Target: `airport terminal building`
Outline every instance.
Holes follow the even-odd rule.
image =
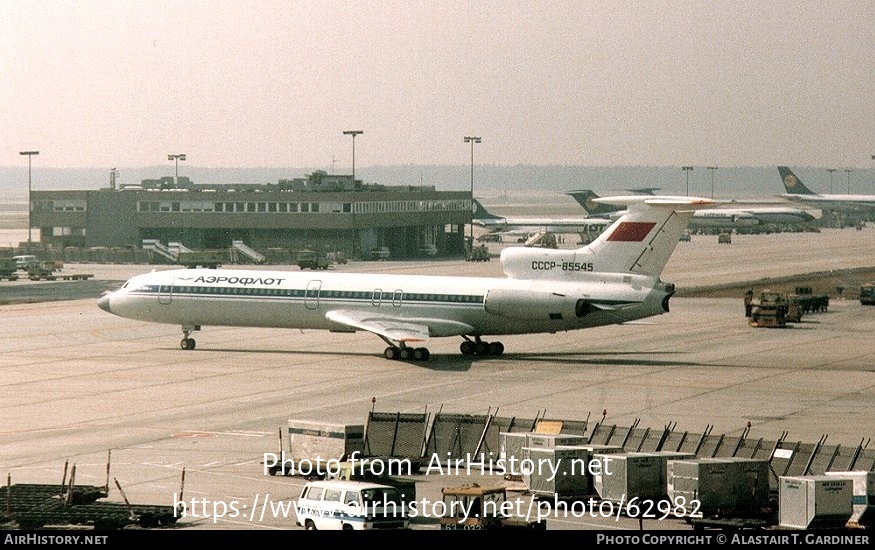
[[[471,217],[471,197],[469,192],[436,191],[432,186],[388,186],[362,183],[347,175],[332,175],[318,171],[305,177],[268,184],[198,185],[185,178],[167,177],[117,189],[34,191],[32,195],[31,227],[39,229],[43,246],[90,248],[141,248],[146,240],[165,244],[177,243],[194,250],[227,249],[238,241],[266,255],[272,250],[312,249],[321,252],[340,251],[353,258],[368,259],[372,249],[389,248],[391,258],[414,258],[425,246],[434,245],[441,256],[464,254],[465,228]]]

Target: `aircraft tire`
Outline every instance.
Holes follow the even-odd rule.
[[[460,350],[463,355],[469,356],[474,355],[476,351],[475,343],[467,340],[460,345]]]
[[[384,351],[384,357],[390,360],[394,360],[398,358],[398,348],[392,346],[388,346]]]
[[[485,342],[479,342],[475,344],[475,355],[488,355],[490,350],[489,344]]]
[[[488,345],[489,349],[488,354],[494,356],[499,356],[503,354],[504,348],[503,344],[500,342],[493,342]]]
[[[430,353],[427,348],[421,347],[423,348],[416,348],[413,353],[413,359],[421,361],[425,361],[429,359]]]
[[[414,354],[412,349],[404,347],[400,349],[398,354],[398,358],[403,361],[410,360]]]
[[[196,343],[194,339],[188,338],[183,338],[181,342],[181,349],[186,350],[191,350],[195,349],[195,347]]]

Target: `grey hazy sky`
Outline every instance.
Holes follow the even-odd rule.
[[[167,163],[168,153],[186,153],[190,165],[210,167],[351,166],[352,142],[343,130],[363,130],[355,141],[356,166],[412,164],[468,164],[471,151],[462,136],[477,135],[484,140],[474,148],[475,162],[502,165],[803,165],[872,167],[875,141],[875,1],[498,1],[344,1],[322,0],[252,1],[88,1],[3,0],[0,4],[0,84],[1,165],[27,164],[18,151],[39,149],[38,164],[49,167],[146,166]]]

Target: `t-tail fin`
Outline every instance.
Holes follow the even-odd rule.
[[[602,216],[607,217],[612,213],[617,212],[626,208],[607,204],[595,202],[599,197],[596,193],[591,190],[568,191],[566,194],[571,196],[582,206],[589,216]]]
[[[787,194],[806,195],[816,195],[816,193],[811,190],[791,171],[789,167],[783,166],[778,166],[778,171]]]
[[[495,215],[487,210],[477,199],[473,199],[473,220],[500,220],[505,218]]]
[[[628,205],[628,211],[593,242],[577,251],[576,257],[584,258],[589,257],[595,272],[631,273],[659,276],[677,245],[696,209],[706,208],[716,204],[712,199],[684,196],[627,196],[602,199],[598,202]]]
[[[634,274],[658,277],[675,249],[695,210],[710,207],[717,203],[712,199],[684,196],[654,196],[637,195],[598,199],[599,203],[628,206],[624,214],[591,243],[577,250],[538,250],[523,248],[505,248],[501,254],[502,269],[509,277],[523,279],[575,280],[580,278],[584,272],[599,273]]]

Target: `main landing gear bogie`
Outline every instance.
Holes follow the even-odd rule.
[[[473,341],[471,340],[465,340],[460,346],[461,353],[466,356],[498,356],[502,355],[504,351],[504,345],[500,342],[483,342],[479,338]]]
[[[419,361],[426,361],[430,357],[430,353],[428,349],[423,347],[419,348],[415,348],[392,346],[388,346],[384,352],[384,357],[391,360],[399,360],[406,361],[410,360]]]

